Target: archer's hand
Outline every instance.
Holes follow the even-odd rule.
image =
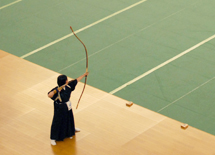
[[[65,84],[58,88],[58,89],[60,93],[62,89],[64,89],[67,84],[68,83]]]
[[[86,71],[85,76],[88,76],[89,74],[89,72],[87,72]]]

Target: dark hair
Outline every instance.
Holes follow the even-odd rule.
[[[67,80],[67,76],[65,75],[59,75],[57,79],[57,83],[59,87],[65,84]]]

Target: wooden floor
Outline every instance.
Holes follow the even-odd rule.
[[[53,115],[53,108],[52,101],[47,97],[47,93],[52,87],[56,86],[56,79],[59,74],[47,69],[2,51],[0,51],[0,124],[0,155],[81,155],[170,155],[210,155],[215,154],[215,136],[206,133],[190,126],[185,130],[180,128],[182,123],[169,118],[134,104],[131,108],[126,106],[127,101],[99,90],[90,86],[87,86],[81,102],[77,111],[75,107],[78,99],[82,90],[83,84],[79,83],[76,90],[72,95],[73,110],[77,127],[81,129],[81,132],[77,133],[73,139],[66,139],[62,142],[57,142],[56,146],[50,146],[50,128]]]

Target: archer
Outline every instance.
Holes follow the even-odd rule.
[[[75,134],[75,132],[79,132],[81,130],[75,127],[74,119],[70,98],[72,91],[74,91],[77,84],[80,80],[89,74],[90,73],[86,72],[75,80],[68,81],[68,79],[66,75],[62,75],[58,76],[57,81],[58,86],[57,86],[50,91],[48,93],[48,97],[52,99],[54,102],[54,114],[52,123],[51,128],[51,134],[50,136],[52,145],[56,145],[56,141],[63,141],[65,138],[70,137],[70,140]]]

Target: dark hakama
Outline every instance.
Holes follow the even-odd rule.
[[[63,138],[72,137],[74,134],[75,136],[75,126],[73,114],[72,109],[68,111],[68,107],[66,103],[70,99],[71,93],[75,88],[77,84],[77,80],[73,80],[65,87],[66,88],[61,90],[60,95],[62,101],[61,103],[59,99],[56,100],[57,96],[58,98],[58,93],[55,94],[52,98],[53,101],[54,99],[54,114],[52,123],[51,128],[51,133],[50,138],[53,140],[59,141],[63,141],[65,139]],[[52,91],[58,87],[56,87],[51,90]]]

